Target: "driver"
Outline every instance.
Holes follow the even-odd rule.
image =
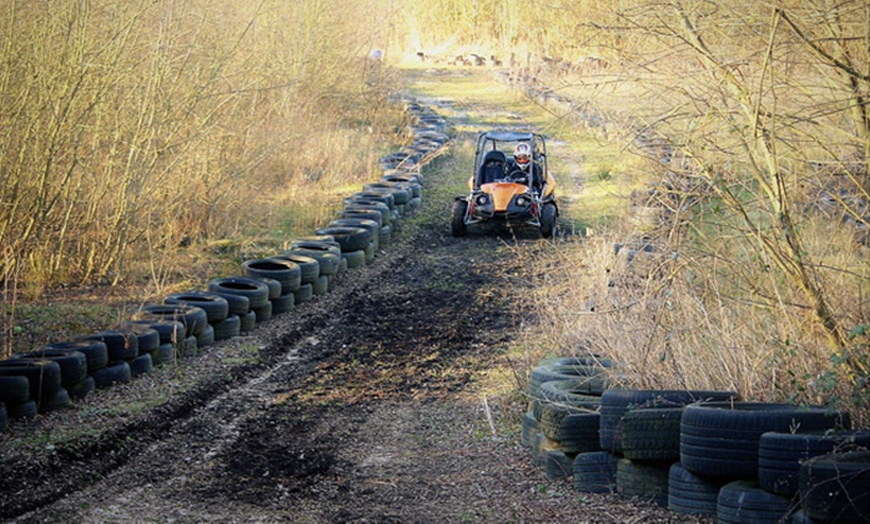
[[[543,183],[541,165],[533,161],[531,147],[526,143],[520,143],[514,148],[513,158],[514,162],[511,163],[509,174],[510,179],[527,184],[531,184],[533,188],[540,190]]]

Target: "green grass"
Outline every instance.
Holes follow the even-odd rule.
[[[9,349],[12,353],[37,350],[49,343],[67,340],[76,336],[87,334],[112,327],[120,321],[118,308],[125,309],[123,304],[112,304],[102,301],[90,301],[82,303],[70,303],[58,301],[37,303],[26,303],[17,305],[12,325],[13,332]],[[5,306],[0,305],[3,314],[10,322],[12,318]]]
[[[575,119],[529,99],[520,91],[498,82],[489,71],[445,68],[441,70],[410,68],[403,70],[412,95],[430,100],[448,99],[459,102],[452,108],[439,110],[456,125],[459,136],[458,150],[453,153],[457,160],[471,165],[474,151],[462,151],[462,140],[472,138],[477,132],[494,127],[528,128],[543,133],[548,139],[548,159],[551,172],[557,180],[557,200],[560,205],[562,226],[583,232],[587,227],[598,228],[611,224],[623,216],[629,193],[643,185],[642,177],[638,176],[643,161],[624,151],[622,144],[602,136],[598,130],[590,130],[576,124]],[[467,173],[470,168],[466,166],[463,172]],[[473,100],[470,104],[461,101]],[[456,187],[463,192],[465,187]]]

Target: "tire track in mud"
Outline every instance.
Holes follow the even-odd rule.
[[[499,364],[524,318],[522,296],[531,278],[506,245],[536,241],[539,233],[484,224],[462,239],[449,237],[449,199],[434,178],[422,210],[370,266],[349,273],[335,291],[269,323],[241,347],[214,352],[225,361],[185,394],[149,410],[128,423],[76,442],[71,451],[16,465],[0,464],[11,479],[0,479],[0,517],[17,521],[109,521],[496,522],[516,521],[673,522],[664,512],[603,497],[589,496],[579,505],[569,484],[542,484],[542,474],[503,426],[517,423],[507,403],[482,405],[472,391],[477,378]]]
[[[449,237],[440,213],[429,213],[401,236],[372,266],[348,273],[338,289],[313,305],[272,323],[283,324],[259,352],[257,362],[227,367],[220,375],[201,380],[196,387],[114,430],[66,444],[45,463],[3,466],[7,474],[0,482],[5,501],[0,507],[2,518],[21,516],[22,520],[164,518],[167,498],[180,508],[190,504],[190,499],[259,504],[277,503],[286,493],[319,492],[318,485],[350,466],[340,457],[339,443],[352,439],[377,404],[439,398],[461,389],[496,358],[491,347],[507,342],[511,321],[508,300],[491,290],[505,287],[497,271],[501,241],[493,238],[463,243]],[[479,242],[489,243],[490,250],[480,247]]]

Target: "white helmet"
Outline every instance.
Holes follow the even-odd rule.
[[[520,143],[515,147],[513,156],[518,166],[524,168],[530,164],[531,160],[531,149],[528,143]]]

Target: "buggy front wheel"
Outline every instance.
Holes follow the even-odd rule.
[[[468,203],[463,200],[456,200],[453,205],[452,212],[451,230],[454,237],[460,237],[466,235],[467,231],[467,226],[465,222],[466,212],[467,214]]]
[[[551,203],[547,203],[542,206],[540,218],[540,224],[541,236],[544,238],[551,238],[554,232],[556,223],[556,214],[557,214],[555,205]]]

